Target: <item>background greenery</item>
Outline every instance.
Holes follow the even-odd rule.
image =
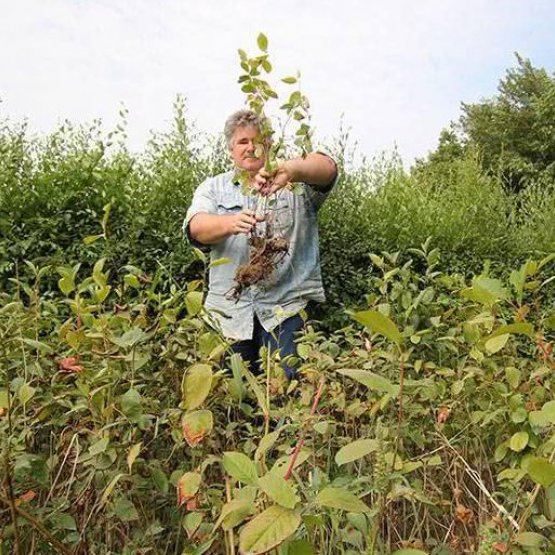
[[[329,148],[340,162],[342,179],[321,212],[321,254],[329,302],[323,316],[330,317],[362,298],[372,269],[368,252],[406,250],[431,237],[442,253],[440,269],[465,273],[479,271],[487,259],[502,272],[532,254],[549,252],[555,243],[555,181],[553,175],[555,164],[555,78],[518,57],[518,64],[501,80],[498,96],[473,105],[464,104],[461,120],[442,133],[437,149],[407,172],[394,154],[353,166],[349,158],[349,136],[343,133]],[[107,133],[97,121],[89,127],[76,127],[67,122],[47,138],[31,136],[25,126],[3,122],[0,133],[0,282],[5,288],[16,271],[25,272],[24,259],[40,265],[80,262],[85,268],[103,254],[113,270],[132,263],[150,274],[163,266],[181,285],[199,272],[180,234],[180,226],[194,190],[203,179],[230,166],[221,141],[200,136],[188,123],[182,99],[176,100],[174,124],[168,132],[154,134],[143,153],[131,154],[125,144],[125,112],[121,112],[121,125]],[[101,222],[106,205],[110,206],[106,242],[85,244],[82,239],[102,233]]]
[[[188,122],[182,99],[176,100],[174,124],[168,132],[154,134],[142,154],[130,153],[126,146],[126,112],[117,128],[107,133],[98,121],[84,128],[67,122],[48,137],[31,136],[25,125],[4,121],[0,128],[0,433],[3,440],[0,497],[0,552],[97,554],[114,553],[266,553],[275,539],[281,555],[353,553],[448,554],[542,553],[553,548],[555,503],[553,376],[554,287],[555,213],[554,149],[555,78],[521,58],[502,80],[497,97],[463,107],[461,118],[442,133],[437,149],[407,171],[395,154],[353,165],[346,133],[328,147],[341,166],[341,180],[320,213],[321,255],[329,301],[319,314],[324,326],[309,325],[299,347],[300,382],[284,383],[277,360],[265,359],[265,375],[254,379],[237,360],[220,363],[227,345],[204,325],[201,304],[205,263],[185,244],[179,228],[196,186],[206,177],[230,167],[221,141],[201,136]],[[284,485],[282,467],[302,437],[307,441],[291,483]],[[283,524],[281,531],[254,521],[267,511]],[[322,382],[318,416],[308,413]],[[266,540],[252,538],[266,529]]]

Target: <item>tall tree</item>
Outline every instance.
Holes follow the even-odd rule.
[[[549,74],[545,69],[534,67],[530,61],[516,54],[517,66],[506,71],[498,87],[498,95],[475,103],[462,103],[462,114],[457,122],[441,134],[438,147],[424,163],[420,162],[416,167],[443,165],[450,160],[459,158],[469,151],[478,152],[484,169],[489,173],[500,175],[508,189],[517,192],[533,181],[555,183],[555,74]]]
[[[530,61],[517,55],[517,67],[508,70],[505,77],[500,81],[499,94],[491,99],[472,104],[463,103],[460,124],[467,142],[476,145],[482,154],[484,167],[491,171],[500,172],[506,184],[513,190],[517,191],[524,187],[532,180],[546,178],[553,182],[555,178],[555,75],[549,75],[545,69],[533,67]]]

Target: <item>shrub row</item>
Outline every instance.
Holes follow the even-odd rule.
[[[162,267],[179,283],[184,283],[201,271],[181,235],[180,226],[194,189],[205,177],[229,167],[222,142],[205,139],[187,124],[182,101],[177,101],[174,123],[170,131],[153,135],[143,153],[131,154],[125,146],[125,124],[106,134],[99,121],[87,128],[66,123],[48,137],[31,137],[24,127],[4,124],[0,131],[0,284],[9,288],[10,278],[25,271],[25,259],[39,265],[81,264],[89,268],[100,255],[108,258],[107,264],[117,270],[130,263],[151,274]],[[551,251],[555,243],[555,186],[531,186],[518,196],[504,190],[499,179],[484,175],[476,155],[407,172],[396,157],[365,162],[352,169],[344,159],[345,149],[332,148],[342,168],[342,178],[321,213],[321,254],[329,301],[325,316],[329,318],[343,307],[358,301],[365,292],[372,269],[369,252],[405,250],[420,245],[430,236],[442,253],[441,270],[467,273],[479,271],[487,258],[502,270],[525,260],[528,256]],[[94,237],[103,233],[102,220],[106,219],[106,240],[94,242]]]

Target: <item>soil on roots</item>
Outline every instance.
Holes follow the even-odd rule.
[[[240,297],[244,290],[248,289],[250,286],[261,283],[269,279],[279,263],[288,252],[289,248],[288,240],[284,237],[279,236],[259,235],[251,235],[249,238],[249,262],[238,267],[235,274],[235,284],[229,291],[226,296],[237,301]]]

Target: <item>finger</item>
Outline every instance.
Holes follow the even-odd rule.
[[[237,233],[249,233],[251,230],[252,228],[253,227],[247,224],[238,224],[236,228],[237,229]]]
[[[254,214],[251,216],[252,215],[248,215],[244,214],[239,220],[240,222],[248,224],[253,225],[256,223],[256,218]]]
[[[291,184],[288,181],[284,183],[276,182],[274,182],[270,188],[270,190],[269,194],[273,194],[277,192],[279,190]]]
[[[260,190],[260,194],[264,196],[268,196],[270,193],[270,191],[272,186],[270,182],[267,182]]]
[[[255,179],[253,186],[255,190],[259,191],[267,185],[267,181],[265,179],[259,178],[261,179]]]

